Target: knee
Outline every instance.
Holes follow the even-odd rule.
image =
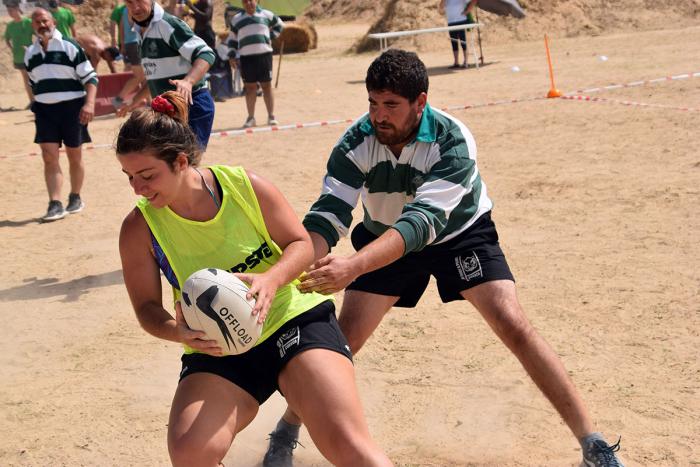
[[[51,153],[42,152],[44,166],[45,170],[53,172],[58,172],[61,170],[58,156]]]
[[[172,466],[217,466],[226,454],[227,449],[219,446],[220,444],[211,439],[207,439],[186,433],[178,436],[169,436],[168,443],[168,448],[171,460]]]
[[[500,327],[499,335],[507,347],[511,349],[517,349],[522,348],[528,345],[536,334],[535,330],[528,320],[521,315],[517,316],[508,315],[508,319],[503,320],[499,323]]]

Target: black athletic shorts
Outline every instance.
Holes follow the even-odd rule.
[[[272,79],[272,53],[240,56],[241,74],[243,81],[247,83],[264,82],[270,82]]]
[[[340,329],[336,319],[334,302],[328,300],[289,321],[263,342],[243,354],[230,356],[216,357],[201,353],[183,354],[180,381],[191,374],[203,372],[211,373],[222,377],[242,388],[262,404],[278,389],[278,377],[285,365],[294,357],[304,351],[316,348],[328,349],[342,354],[352,361],[352,355],[347,341]]]
[[[79,119],[80,111],[84,104],[86,98],[82,97],[80,98],[53,104],[45,104],[34,101],[31,108],[35,115],[35,123],[36,133],[34,143],[59,143],[59,147],[62,143],[68,147],[75,148],[80,147],[83,143],[92,142],[87,129],[87,125],[81,125]]]
[[[489,212],[481,216],[467,231],[444,243],[426,246],[423,250],[409,253],[393,263],[359,277],[346,288],[350,290],[358,290],[388,296],[398,296],[400,300],[393,306],[402,307],[415,307],[427,286],[431,275],[435,277],[441,299],[444,303],[456,300],[463,300],[460,292],[486,282],[505,279],[515,281],[498,242],[498,234]],[[358,224],[353,230],[351,237],[354,249],[359,250],[378,237],[366,229],[363,224]]]

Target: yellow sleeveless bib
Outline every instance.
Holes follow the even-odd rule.
[[[263,273],[278,261],[283,251],[270,238],[256,197],[247,175],[242,167],[210,166],[223,191],[221,207],[213,219],[202,222],[189,220],[179,216],[168,207],[154,209],[144,197],[136,203],[169,263],[180,287],[193,272],[205,268],[216,268],[234,272]],[[259,343],[263,341],[288,321],[332,297],[315,293],[303,294],[295,288],[300,280],[296,279],[291,283],[278,288],[265,322]],[[174,302],[180,299],[180,289],[173,287]],[[186,348],[187,353],[193,353],[192,349]]]

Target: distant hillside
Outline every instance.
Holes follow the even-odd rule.
[[[527,15],[522,21],[511,17],[501,17],[479,10],[479,22],[485,25],[482,35],[487,39],[501,41],[540,39],[544,32],[561,36],[596,35],[615,32],[685,27],[700,25],[700,0],[676,0],[672,2],[662,2],[650,0],[519,0]],[[428,2],[421,0],[387,0],[376,2],[357,2],[350,0],[313,0],[307,11],[315,13],[319,5],[324,5],[319,11],[325,11],[324,18],[338,13],[346,17],[352,17],[352,6],[357,5],[357,16],[365,15],[369,3],[376,12],[376,19],[367,33],[434,27],[445,23],[444,19],[437,11],[437,2]],[[355,50],[362,51],[376,47],[376,41],[365,38],[356,43]],[[404,39],[405,43],[414,39]]]

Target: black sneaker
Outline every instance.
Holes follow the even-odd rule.
[[[49,222],[61,219],[65,217],[67,213],[64,209],[61,202],[56,200],[53,200],[49,202],[47,213],[40,219],[44,222]]]
[[[68,203],[66,208],[66,212],[72,214],[80,212],[84,208],[84,204],[81,199],[79,194],[71,193],[69,195]]]
[[[283,433],[273,432],[269,435],[270,444],[264,457],[262,465],[264,467],[292,467],[293,463],[292,462],[293,451],[299,443],[297,439]]]
[[[620,440],[610,447],[603,439],[595,439],[587,444],[583,451],[583,460],[580,467],[624,467],[623,463],[619,460],[615,454],[620,448]]]

